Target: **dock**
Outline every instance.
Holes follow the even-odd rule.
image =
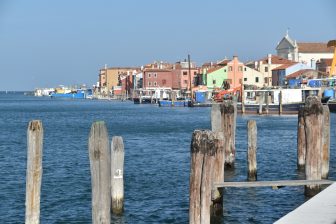
[[[309,224],[318,223],[322,224],[323,223],[329,223],[331,224],[336,223],[336,214],[335,210],[336,206],[336,183],[334,183],[318,194],[300,206],[274,223],[278,224],[301,223]]]

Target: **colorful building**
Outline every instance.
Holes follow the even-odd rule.
[[[205,74],[206,80],[206,82],[205,83],[209,91],[213,90],[214,89],[223,87],[223,85],[224,81],[228,79],[228,75],[227,66],[223,66],[225,67],[216,67],[208,69],[206,75]]]

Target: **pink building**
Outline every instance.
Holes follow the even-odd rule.
[[[233,56],[233,60],[229,61],[230,60],[225,60],[222,62],[218,63],[218,64],[223,66],[227,66],[228,74],[228,78],[227,80],[230,84],[230,88],[235,88],[241,86],[243,77],[243,71],[244,65],[243,63],[239,61],[237,56]]]
[[[194,87],[194,77],[196,77],[198,73],[198,69],[191,63],[190,74],[189,73],[189,66],[187,62],[177,62],[170,68],[145,68],[143,72],[143,87],[144,89],[164,87],[173,89],[178,90],[190,90],[190,77],[191,79],[191,86]]]

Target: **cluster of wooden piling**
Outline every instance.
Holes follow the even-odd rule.
[[[330,118],[328,106],[322,106],[320,99],[316,97],[308,97],[305,105],[300,111],[298,117],[298,165],[299,169],[305,168],[306,180],[261,181],[257,181],[257,125],[255,120],[249,120],[247,124],[247,180],[252,182],[224,182],[224,170],[228,168],[234,168],[235,154],[235,128],[236,118],[234,114],[236,109],[235,104],[229,100],[225,101],[221,104],[213,104],[211,112],[211,121],[212,131],[208,130],[195,130],[192,137],[191,148],[190,198],[190,207],[189,211],[190,219],[190,223],[210,223],[210,216],[222,215],[223,211],[223,187],[262,187],[271,186],[275,188],[283,186],[294,186],[305,185],[305,194],[311,196],[316,194],[320,189],[320,184],[331,184],[332,181],[323,180],[320,178],[327,178],[329,170],[330,126]]]
[[[297,153],[298,151],[297,160],[297,165],[300,170],[305,169],[306,180],[316,180],[327,179],[329,171],[330,138],[330,113],[327,105],[323,106],[319,98],[317,97],[308,97],[304,106],[299,111],[298,116]],[[305,188],[305,194],[309,196],[314,195],[320,191],[320,185],[307,185]]]
[[[101,121],[92,124],[88,143],[91,173],[92,193],[92,223],[110,223],[111,218],[110,214],[111,212],[118,215],[123,213],[124,187],[123,177],[124,155],[124,150],[123,139],[118,136],[112,137],[111,149],[110,147],[108,133],[105,123]],[[35,120],[29,123],[27,133],[27,162],[26,185],[26,202],[25,223],[30,224],[38,224],[40,221],[40,195],[43,169],[42,164],[43,138],[43,127],[41,121]]]

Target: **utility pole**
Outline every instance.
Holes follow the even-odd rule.
[[[192,80],[191,69],[190,54],[188,54],[188,63],[189,73],[189,77],[190,81],[189,79],[190,83],[189,81],[190,87],[190,96],[191,100],[193,96],[192,87]]]

